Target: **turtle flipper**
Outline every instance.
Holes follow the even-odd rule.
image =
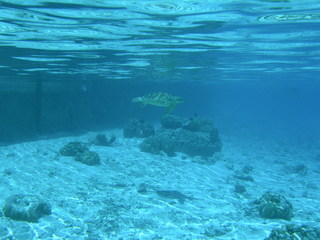
[[[176,105],[176,104],[172,105],[171,105],[168,107],[167,108],[163,115],[165,115],[169,114],[175,109]]]

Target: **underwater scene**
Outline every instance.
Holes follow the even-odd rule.
[[[316,0],[114,0],[0,0],[0,240],[270,240],[320,240],[320,2]]]

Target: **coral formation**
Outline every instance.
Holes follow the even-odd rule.
[[[184,129],[195,132],[209,132],[213,130],[214,129],[212,121],[206,118],[194,117],[192,118],[190,118],[183,126]]]
[[[64,156],[72,156],[74,157],[87,151],[89,151],[88,147],[84,144],[79,142],[70,142],[64,146],[60,149],[60,154]]]
[[[181,117],[176,115],[165,115],[161,117],[161,124],[163,128],[172,129],[182,128],[189,131],[196,132],[209,132],[216,129],[213,125],[212,121],[206,118],[194,117],[188,119],[188,118]]]
[[[156,134],[145,139],[140,145],[140,149],[145,152],[149,152],[154,154],[158,154],[162,151],[170,156],[174,156],[176,152],[181,152],[189,155],[190,156],[199,156],[208,157],[212,156],[217,148],[215,146],[210,140],[209,137],[200,135],[200,134],[192,132],[182,129],[176,130],[162,129],[158,131],[157,130]]]
[[[134,138],[132,137],[143,138],[148,137],[154,134],[155,134],[155,130],[153,126],[148,122],[143,120],[137,119],[131,119],[124,128],[123,130],[123,134],[125,138]]]
[[[98,133],[95,137],[91,142],[93,143],[91,144],[102,146],[110,146],[116,141],[116,137],[114,136],[113,136],[108,139],[105,134]]]
[[[295,240],[293,239],[300,240],[316,240],[320,239],[320,228],[318,228],[306,225],[302,225],[300,226],[292,224],[288,224],[280,228],[273,229],[269,236],[270,237],[265,238],[265,240]]]
[[[31,222],[37,222],[39,218],[43,217],[43,216],[51,214],[51,207],[49,203],[38,196],[34,195],[24,195],[20,194],[18,195],[13,195],[7,199],[3,208],[3,212],[5,216],[14,220],[17,220]]]
[[[220,152],[222,148],[222,144],[219,133],[218,129],[213,127],[209,132],[209,138],[210,142],[214,145],[214,151],[216,152]]]
[[[100,156],[95,152],[91,151],[87,151],[81,154],[78,154],[75,158],[76,161],[83,163],[90,166],[96,165],[100,163]]]
[[[293,207],[292,205],[286,198],[279,194],[271,192],[266,192],[266,193],[262,195],[259,199],[254,202],[257,206],[257,208],[261,217],[269,219],[279,219],[290,220],[293,216]]]
[[[180,128],[185,124],[186,124],[188,120],[186,118],[182,118],[178,116],[174,115],[166,114],[168,115],[163,115],[161,118],[161,124],[163,128],[170,129],[175,129]]]
[[[141,143],[140,148],[142,151],[157,154],[163,152],[170,156],[175,156],[175,152],[181,152],[191,156],[211,157],[216,152],[221,151],[222,145],[219,135],[218,129],[215,128],[210,120],[203,118],[195,118],[190,120],[173,115],[166,115],[161,118],[162,129],[158,130],[154,135],[147,138]],[[189,125],[191,120],[193,124]]]
[[[89,148],[84,144],[79,142],[70,142],[68,143],[60,149],[60,154],[64,156],[70,156],[74,157],[75,160],[90,166],[95,165],[100,163],[100,157],[96,152],[90,151],[89,152]]]

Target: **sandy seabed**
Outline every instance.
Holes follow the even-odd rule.
[[[56,138],[16,144],[0,148],[0,197],[2,207],[7,198],[15,194],[31,194],[38,195],[49,201],[52,207],[52,214],[41,218],[37,223],[31,223],[12,220],[1,215],[0,239],[16,239],[20,240],[39,239],[73,239],[81,240],[120,239],[124,240],[145,239],[149,240],[172,239],[191,240],[195,239],[264,240],[274,228],[290,223],[316,225],[320,220],[320,151],[319,144],[310,144],[296,140],[287,141],[280,138],[272,138],[260,140],[242,136],[222,136],[223,148],[221,153],[216,154],[211,158],[189,157],[179,153],[174,157],[144,153],[139,150],[139,145],[142,139],[124,139],[120,128],[99,132],[109,136],[117,136],[116,142],[110,147],[91,145],[90,141],[97,133],[91,132],[81,136]],[[292,203],[295,216],[289,221],[278,219],[264,219],[253,213],[252,202],[268,191],[279,193]],[[98,153],[102,162],[96,166],[88,166],[76,161],[72,158],[59,155],[59,149],[72,140],[87,143],[90,150]],[[251,168],[250,176],[253,180],[244,180],[237,177],[244,168]],[[241,194],[235,191],[235,184],[243,185],[247,191]],[[158,192],[169,191],[174,194],[165,197]]]

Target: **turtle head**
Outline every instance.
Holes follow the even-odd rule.
[[[136,97],[132,99],[132,102],[139,103],[137,102],[142,102],[142,97]]]
[[[179,103],[183,103],[183,98],[181,97],[177,97],[176,99],[177,105]]]

